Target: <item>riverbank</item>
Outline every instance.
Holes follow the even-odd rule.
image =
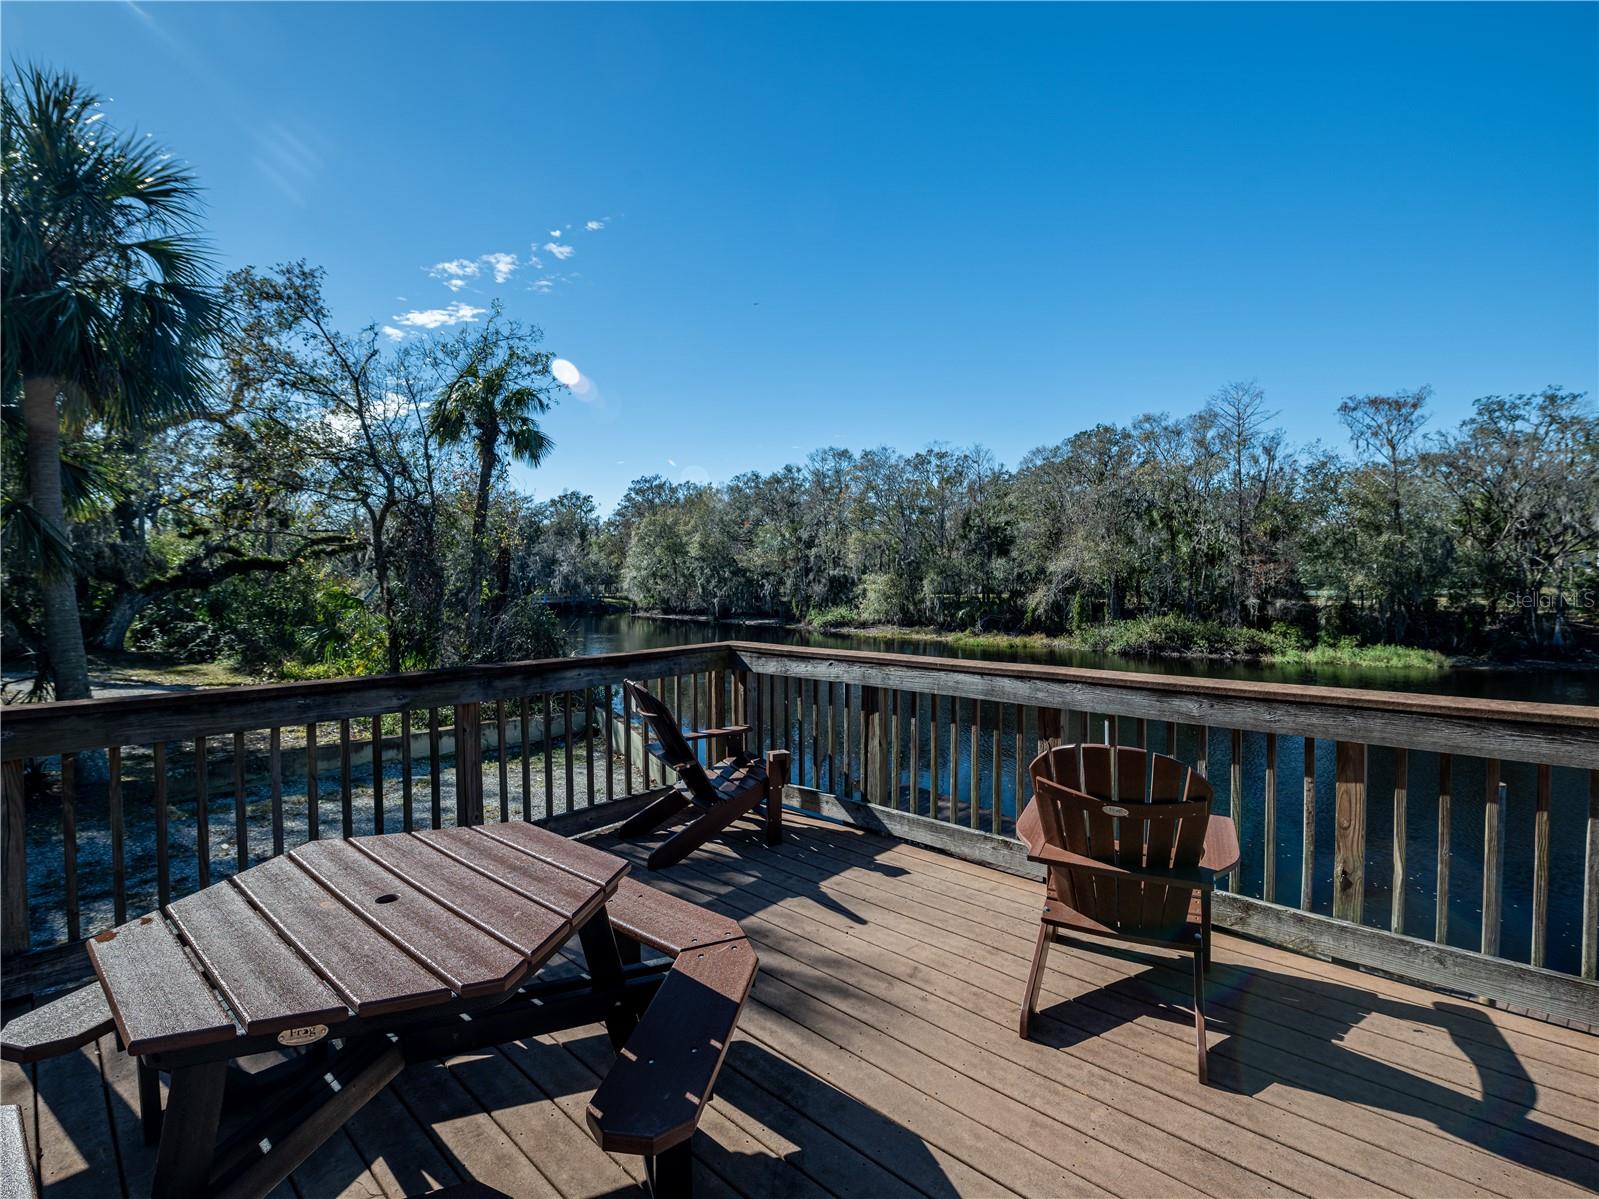
[[[1170,616],[1132,618],[1093,626],[1068,635],[989,633],[877,624],[862,625],[824,613],[819,620],[787,622],[773,618],[730,617],[715,621],[705,615],[639,613],[647,619],[771,629],[786,629],[885,641],[915,640],[944,644],[962,652],[1031,655],[1065,652],[1116,655],[1122,657],[1252,662],[1293,667],[1365,667],[1422,672],[1444,671],[1458,664],[1442,653],[1424,648],[1382,644],[1360,645],[1351,638],[1309,645],[1298,631],[1285,625],[1263,630]],[[1489,666],[1497,664],[1474,660],[1458,665]]]

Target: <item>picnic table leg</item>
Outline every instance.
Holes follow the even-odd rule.
[[[174,1069],[172,1073],[168,1104],[164,1118],[152,1192],[153,1199],[186,1199],[210,1194],[210,1176],[228,1066],[225,1060]]]
[[[614,1048],[620,1050],[637,1024],[637,1017],[620,1001],[620,989],[623,984],[623,965],[616,937],[606,908],[602,907],[578,932],[594,991],[612,990],[617,996],[609,1001],[604,1018],[608,1034]]]
[[[646,1157],[646,1171],[653,1199],[685,1199],[692,1194],[692,1137],[659,1154]]]
[[[158,1070],[141,1059],[137,1064],[138,1095],[142,1132],[145,1145],[156,1145],[160,1140],[163,1118]]]

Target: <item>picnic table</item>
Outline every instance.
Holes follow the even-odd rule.
[[[147,1135],[160,1137],[153,1193],[158,1196],[262,1195],[277,1184],[412,1061],[424,1060],[604,1020],[614,1045],[621,1047],[667,972],[662,963],[623,962],[606,906],[629,868],[620,858],[528,824],[506,823],[311,842],[92,939],[88,949],[122,1043],[154,1090],[157,1070],[171,1073],[167,1104],[144,1103]],[[581,939],[588,975],[541,981],[536,976],[575,932]],[[242,1058],[287,1048],[301,1050],[262,1074],[246,1075],[234,1065]],[[226,1093],[251,1099],[241,1127],[219,1143]]]

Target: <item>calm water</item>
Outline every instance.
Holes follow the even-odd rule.
[[[1070,652],[1021,653],[961,652],[937,641],[811,633],[794,629],[615,616],[572,619],[568,626],[579,653],[590,654],[732,639],[998,660],[1019,660],[1108,669],[1452,694],[1525,701],[1599,703],[1599,672],[1466,669],[1441,672],[1284,667],[1256,664],[1130,659]],[[1581,891],[1588,781],[1578,769],[1558,767],[1552,771],[1550,889],[1546,965],[1575,972],[1581,941]],[[1453,759],[1447,941],[1456,946],[1480,948],[1485,764],[1457,754]],[[1405,932],[1431,940],[1434,932],[1437,892],[1439,762],[1436,754],[1411,752],[1407,774]],[[1536,765],[1505,762],[1501,773],[1505,784],[1502,955],[1521,960],[1529,958]],[[1365,924],[1391,926],[1395,754],[1375,747],[1369,752]],[[1299,904],[1303,853],[1303,741],[1280,735],[1275,795],[1277,902]],[[1249,732],[1242,743],[1243,810],[1237,812],[1244,855],[1237,888],[1246,895],[1263,896],[1265,736]],[[1331,914],[1334,823],[1334,744],[1317,743],[1312,909]],[[837,763],[837,780],[829,777],[829,762],[814,760],[808,730],[804,746],[796,742],[795,781],[837,792],[847,779],[858,780],[859,744],[851,745],[849,767]],[[1231,742],[1227,733],[1212,731],[1209,742],[1209,776],[1217,788],[1219,810],[1230,811]],[[1007,723],[1000,745],[1001,804],[1006,825],[1014,819],[1017,795],[1014,727]],[[929,735],[924,712],[919,740],[923,751],[914,771],[919,812],[927,813],[930,800]],[[991,802],[993,737],[985,731],[978,752],[980,803]],[[940,792],[949,795],[948,699],[940,712]],[[970,795],[972,755],[963,724],[956,795]],[[1198,730],[1183,728],[1178,754],[1191,763],[1198,755]],[[904,763],[901,785],[911,786],[912,767]],[[1130,742],[1136,733],[1128,720],[1120,736]]]

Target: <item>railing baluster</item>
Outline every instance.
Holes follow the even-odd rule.
[[[414,827],[414,817],[413,806],[414,792],[411,738],[412,734],[412,714],[410,708],[406,707],[400,712],[400,749],[402,824],[403,831],[412,832]]]
[[[168,823],[168,791],[167,746],[164,741],[156,741],[152,747],[153,793],[156,850],[158,905],[165,907],[170,900],[170,873]]]
[[[1300,908],[1305,911],[1313,910],[1315,857],[1316,804],[1316,762],[1315,739],[1308,736],[1303,738],[1303,810],[1302,833],[1301,886]]]
[[[1276,824],[1277,736],[1276,732],[1268,732],[1266,736],[1263,820],[1263,899],[1267,902],[1275,902],[1276,882]]]
[[[607,684],[604,689],[605,794],[606,803],[615,800],[615,751],[614,706],[613,685]]]
[[[909,811],[915,814],[920,814],[920,748],[921,741],[920,730],[922,710],[922,693],[913,691],[910,695],[909,766]]]
[[[113,888],[114,923],[119,926],[127,921],[125,861],[125,831],[122,772],[122,751],[120,746],[110,746],[108,750],[108,810],[111,844]]]
[[[1406,913],[1406,900],[1405,893],[1406,879],[1408,772],[1408,749],[1397,748],[1394,761],[1395,779],[1393,792],[1392,883],[1390,929],[1396,933],[1403,933]]]
[[[341,824],[343,837],[348,838],[353,835],[353,791],[351,761],[351,734],[350,719],[344,718],[339,721],[339,739]]]
[[[477,701],[454,704],[456,821],[458,825],[480,825],[484,820],[481,725],[481,710]]]
[[[1449,920],[1449,906],[1451,850],[1452,756],[1442,753],[1439,757],[1438,807],[1437,832],[1435,942],[1447,943]]]
[[[1336,741],[1334,876],[1333,917],[1360,923],[1363,911],[1366,802],[1367,748],[1362,742]]]
[[[273,857],[284,853],[284,814],[282,790],[282,738],[281,727],[275,726],[269,731],[269,771],[272,818]]]
[[[498,793],[498,818],[501,823],[509,819],[510,798],[509,793],[509,770],[507,736],[508,725],[505,711],[506,699],[502,698],[495,701],[495,721]]]
[[[980,701],[973,699],[969,752],[971,764],[969,786],[970,826],[975,829],[981,828],[980,749],[982,706]]]
[[[81,929],[78,887],[76,822],[76,753],[69,752],[61,754],[61,802],[63,845],[63,881],[67,937],[70,942],[81,939]]]
[[[1234,822],[1240,845],[1245,842],[1245,808],[1243,790],[1243,733],[1241,729],[1233,728],[1230,733],[1229,794],[1229,811]],[[1236,865],[1227,875],[1227,889],[1236,892],[1239,888],[1240,866]]]
[[[631,692],[623,686],[622,695],[623,719],[623,745],[625,786],[631,794],[633,784],[633,740]],[[647,778],[641,782],[640,791],[648,790]],[[754,744],[757,752],[759,748],[758,734]]]
[[[822,787],[821,728],[823,711],[822,684],[819,679],[811,682],[810,723],[811,785],[819,791]],[[797,773],[797,779],[803,783],[805,775],[803,761]]]
[[[854,789],[853,757],[854,741],[851,719],[852,710],[849,684],[844,682],[841,686],[842,707],[841,716],[841,754],[843,765],[843,787],[839,794],[841,798],[852,798]]]
[[[442,827],[441,747],[440,715],[438,707],[429,708],[430,782],[430,811],[431,827],[435,829]]]
[[[1547,921],[1550,857],[1549,815],[1551,792],[1551,767],[1540,764],[1537,768],[1536,799],[1534,826],[1534,852],[1530,962],[1534,966],[1544,966],[1547,934]]]
[[[195,782],[197,871],[199,888],[209,886],[210,866],[210,850],[208,800],[209,794],[206,737],[200,736],[195,738]]]
[[[1014,804],[1015,816],[1019,816],[1025,806],[1028,784],[1025,747],[1026,719],[1027,708],[1017,703],[1013,706],[1014,738]]]
[[[585,806],[592,806],[595,801],[596,776],[594,754],[594,729],[595,717],[594,692],[592,687],[584,687],[585,738],[585,773],[586,783]]]
[[[7,956],[27,951],[31,942],[28,879],[26,810],[24,759],[10,759],[0,765],[0,800],[3,804],[3,867],[0,871],[0,878],[5,880],[3,891],[3,915],[0,920],[0,952]]]
[[[375,712],[371,718],[370,734],[374,832],[381,835],[385,830],[384,797],[384,757],[383,715]]]
[[[1194,769],[1202,778],[1209,779],[1209,741],[1210,727],[1204,724],[1196,726],[1198,741]]]
[[[545,800],[544,815],[546,819],[555,815],[554,794],[554,777],[555,773],[553,732],[555,725],[553,692],[545,691],[542,696],[543,714],[543,742],[544,790]],[[649,776],[648,757],[646,753],[645,764],[645,785],[647,789]]]
[[[902,765],[903,714],[901,701],[902,693],[898,688],[888,690],[891,726],[890,748],[892,781],[890,804],[895,810],[903,810]]]
[[[574,771],[573,703],[573,692],[565,691],[562,698],[564,738],[563,755],[565,787],[562,812],[572,812],[574,805],[574,794],[575,790]],[[678,681],[674,676],[673,682],[675,694]]]
[[[836,726],[837,706],[835,694],[835,684],[829,680],[822,688],[825,696],[825,740],[826,788],[836,793],[838,789],[838,773],[836,761]]]
[[[929,763],[930,785],[929,817],[939,820],[941,809],[941,793],[939,763],[939,696],[934,692],[930,695],[929,720]]]
[[[1580,968],[1582,977],[1592,979],[1599,977],[1599,769],[1589,769],[1588,810],[1585,844],[1583,898],[1583,927]]]
[[[248,831],[245,784],[245,732],[236,730],[233,741],[234,759],[235,840],[236,844],[237,870],[242,871],[249,866],[248,841]]]
[[[794,695],[793,704],[793,717],[796,727],[796,734],[793,758],[791,762],[791,778],[798,785],[805,786],[806,745],[810,726],[807,722],[808,699],[807,680],[798,679],[793,682]]]
[[[1498,759],[1489,759],[1485,765],[1484,802],[1484,849],[1481,952],[1493,956],[1499,953],[1502,895],[1502,863],[1503,859],[1502,826],[1505,789],[1501,781],[1501,765]]]
[[[1002,751],[1005,705],[997,702],[994,706],[994,725],[992,733],[991,768],[991,812],[990,829],[996,835],[1001,833],[1003,820]]]
[[[531,697],[523,694],[519,701],[519,750],[521,769],[521,795],[522,819],[526,822],[532,821],[531,729]]]
[[[958,823],[961,818],[961,697],[957,695],[950,695],[950,824]]]

